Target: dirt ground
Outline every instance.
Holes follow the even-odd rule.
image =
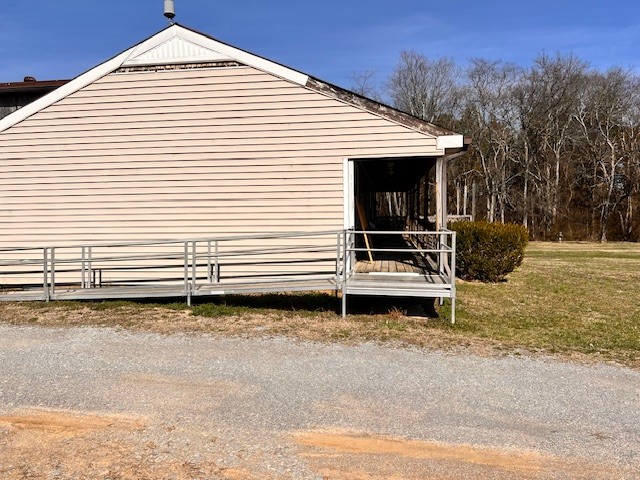
[[[559,477],[580,478],[598,470],[598,476],[606,474],[614,478],[622,473],[613,470],[602,469],[584,462],[571,462],[547,455],[515,449],[503,450],[461,445],[330,432],[304,432],[296,435],[296,441],[307,448],[304,453],[323,478],[340,480],[355,479],[457,479],[464,478],[487,479],[530,479]],[[361,464],[360,469],[353,469],[352,464]]]
[[[248,471],[217,468],[213,461],[201,461],[196,464],[186,461],[164,460],[158,445],[151,442],[141,443],[137,441],[135,433],[144,430],[149,423],[149,419],[110,414],[102,414],[44,409],[26,409],[0,417],[0,477],[4,479],[126,479],[192,479],[199,478],[248,479],[253,478]]]
[[[24,409],[0,417],[0,478],[10,480],[35,479],[108,479],[112,480],[167,479],[194,479],[255,480],[265,478],[264,472],[255,473],[250,462],[236,468],[217,467],[215,450],[208,457],[193,461],[171,458],[154,441],[141,442],[136,435],[149,426],[149,419],[112,414],[103,414],[44,409]],[[299,455],[308,462],[320,478],[330,480],[462,479],[496,479],[599,478],[632,479],[633,472],[603,467],[584,461],[572,461],[532,451],[488,448],[411,440],[337,431],[300,431],[292,433],[291,439],[299,448]]]

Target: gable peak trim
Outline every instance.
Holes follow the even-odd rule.
[[[208,62],[229,61],[233,61],[234,59],[217,51],[185,39],[178,35],[174,36],[157,45],[152,46],[147,50],[126,60],[123,65],[123,67],[137,65],[157,65],[177,63]]]

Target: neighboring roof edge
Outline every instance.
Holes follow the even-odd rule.
[[[140,64],[137,59],[143,59],[146,54],[176,37],[237,60],[242,63],[326,95],[420,132],[436,137],[438,150],[461,148],[470,143],[462,135],[430,123],[377,101],[372,100],[342,88],[309,76],[303,73],[220,41],[208,35],[177,24],[173,24],[130,48],[89,70],[51,92],[19,109],[0,120],[0,133],[17,124],[34,114],[74,93],[126,64]]]
[[[0,94],[11,93],[16,91],[21,92],[27,92],[35,90],[55,89],[69,82],[69,80],[34,80],[32,81],[8,82],[4,83],[0,83]]]

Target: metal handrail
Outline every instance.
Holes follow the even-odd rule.
[[[455,232],[448,230],[443,229],[439,231],[415,230],[399,230],[395,231],[379,230],[362,230],[348,229],[349,232],[357,234],[361,234],[374,235],[378,234],[395,235],[405,234],[410,235],[426,235],[424,234],[433,235],[452,236]]]
[[[409,249],[411,248],[403,249],[375,248],[363,248],[351,247],[347,250],[358,252],[365,252],[369,251],[373,252],[394,253],[447,253],[452,252],[452,248],[434,249]]]
[[[153,239],[142,241],[83,243],[79,244],[59,245],[54,247],[48,246],[14,247],[0,247],[0,252],[5,251],[37,250],[45,248],[62,248],[66,249],[88,247],[118,247],[152,245],[161,245],[172,244],[181,245],[187,242],[194,242],[221,241],[250,240],[304,237],[326,235],[335,235],[342,230],[327,230],[325,231],[303,232],[292,232],[277,234],[260,234],[238,235],[219,236],[207,237],[192,237],[177,239]]]
[[[78,244],[44,247],[0,248],[0,254],[33,251],[29,258],[16,260],[10,259],[0,260],[0,267],[40,266],[41,270],[16,268],[10,274],[23,275],[29,280],[40,273],[44,301],[55,297],[56,285],[74,285],[70,279],[80,272],[78,285],[84,290],[102,285],[102,273],[106,271],[146,271],[144,277],[134,274],[112,275],[107,281],[120,285],[148,282],[182,282],[182,293],[190,304],[192,295],[201,285],[212,285],[221,283],[220,268],[236,267],[236,278],[252,277],[252,283],[261,278],[285,277],[293,275],[331,275],[338,289],[344,290],[355,270],[355,253],[368,251],[355,245],[356,235],[398,235],[410,238],[413,245],[428,245],[424,248],[369,248],[373,252],[429,255],[438,265],[438,271],[455,289],[455,232],[449,230],[433,231],[410,230],[400,231],[367,231],[351,229],[309,232],[217,236],[196,238]],[[272,246],[263,246],[256,242],[256,247],[232,244],[239,241],[290,239],[333,236],[325,243],[309,240],[307,245],[297,243]],[[335,265],[330,268],[320,265],[314,269],[283,269],[282,266],[310,264],[321,264],[331,261]],[[268,271],[252,273],[241,268],[252,264],[270,266]],[[128,247],[139,247],[129,253],[108,251],[110,249],[124,249]],[[248,257],[261,256],[268,257],[252,263]],[[62,274],[63,283],[56,283],[56,273]],[[420,237],[431,238],[430,242],[416,239]],[[315,254],[305,256],[296,254]]]
[[[396,231],[376,230],[368,231],[351,229],[347,231],[353,235],[382,235],[421,236],[430,236],[438,238],[438,248],[374,248],[376,247],[362,248],[351,246],[347,247],[347,252],[400,253],[437,254],[438,272],[445,277],[453,286],[455,283],[455,248],[456,232],[446,229],[438,231],[422,231],[418,230]],[[450,239],[449,245],[442,239]],[[354,245],[354,239],[350,243]]]
[[[248,256],[257,255],[285,253],[299,253],[308,252],[313,253],[329,251],[335,251],[335,247],[310,246],[309,248],[303,247],[282,247],[266,248],[259,250],[252,249],[240,250],[233,250],[218,254],[217,256],[221,258],[224,257],[230,257],[244,255]],[[206,258],[209,253],[202,253],[197,254],[198,258]]]

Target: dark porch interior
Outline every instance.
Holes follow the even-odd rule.
[[[382,231],[435,231],[436,196],[435,191],[435,170],[436,159],[429,157],[413,157],[411,158],[389,158],[355,161],[354,176],[355,183],[356,229],[369,232]],[[359,235],[356,239],[356,248],[367,248],[367,241],[372,252],[357,252],[356,260],[373,264],[358,267],[364,273],[380,271],[389,271],[402,273],[423,272],[427,266],[423,258],[411,252],[376,252],[375,249],[405,249],[418,247],[403,235],[372,234],[367,236]]]

